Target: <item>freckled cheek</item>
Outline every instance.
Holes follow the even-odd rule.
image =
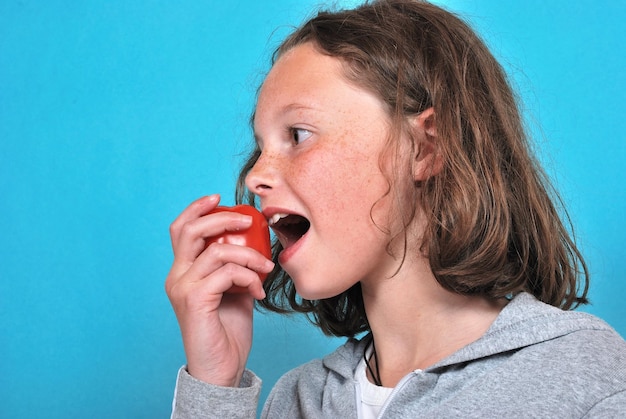
[[[299,185],[301,197],[306,197],[306,203],[318,222],[317,227],[324,230],[329,225],[335,234],[346,235],[352,234],[356,225],[370,224],[369,210],[375,202],[367,188],[367,179],[363,178],[360,171],[344,157],[326,155],[326,158],[311,158],[305,168],[304,164],[294,175],[300,179]]]
[[[290,166],[289,177],[294,185],[302,196],[310,197],[322,196],[327,194],[332,191],[329,188],[336,177],[337,173],[329,167],[329,161],[322,156],[321,153],[316,155],[312,153],[310,154],[301,156]]]

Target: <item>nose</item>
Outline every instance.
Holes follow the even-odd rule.
[[[246,186],[251,192],[260,197],[264,196],[264,195],[275,187],[277,181],[276,176],[275,163],[271,157],[265,152],[257,151],[258,156],[256,161],[246,176],[245,181]]]

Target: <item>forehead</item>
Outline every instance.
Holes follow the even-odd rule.
[[[254,116],[254,129],[257,140],[276,127],[302,122],[327,127],[333,124],[352,123],[363,123],[367,117],[379,120],[387,116],[383,102],[376,95],[352,82],[345,75],[343,60],[321,53],[312,43],[306,43],[297,46],[286,52],[278,59],[267,76],[260,90]]]
[[[305,43],[297,46],[286,52],[276,61],[263,83],[259,96],[259,102],[267,95],[274,96],[284,94],[293,94],[299,92],[310,94],[320,90],[330,90],[337,84],[347,82],[342,73],[342,64],[340,60],[320,52],[311,43]]]

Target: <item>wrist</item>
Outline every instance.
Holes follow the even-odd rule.
[[[231,387],[236,388],[240,386],[242,380],[243,372],[233,375],[225,374],[222,372],[217,372],[213,370],[207,370],[200,368],[195,368],[187,364],[186,369],[187,373],[193,378],[204,383],[221,387]]]

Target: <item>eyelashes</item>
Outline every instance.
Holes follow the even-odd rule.
[[[295,127],[290,127],[289,130],[290,135],[292,140],[295,144],[299,144],[304,141],[308,139],[312,136],[312,132],[306,129]]]

